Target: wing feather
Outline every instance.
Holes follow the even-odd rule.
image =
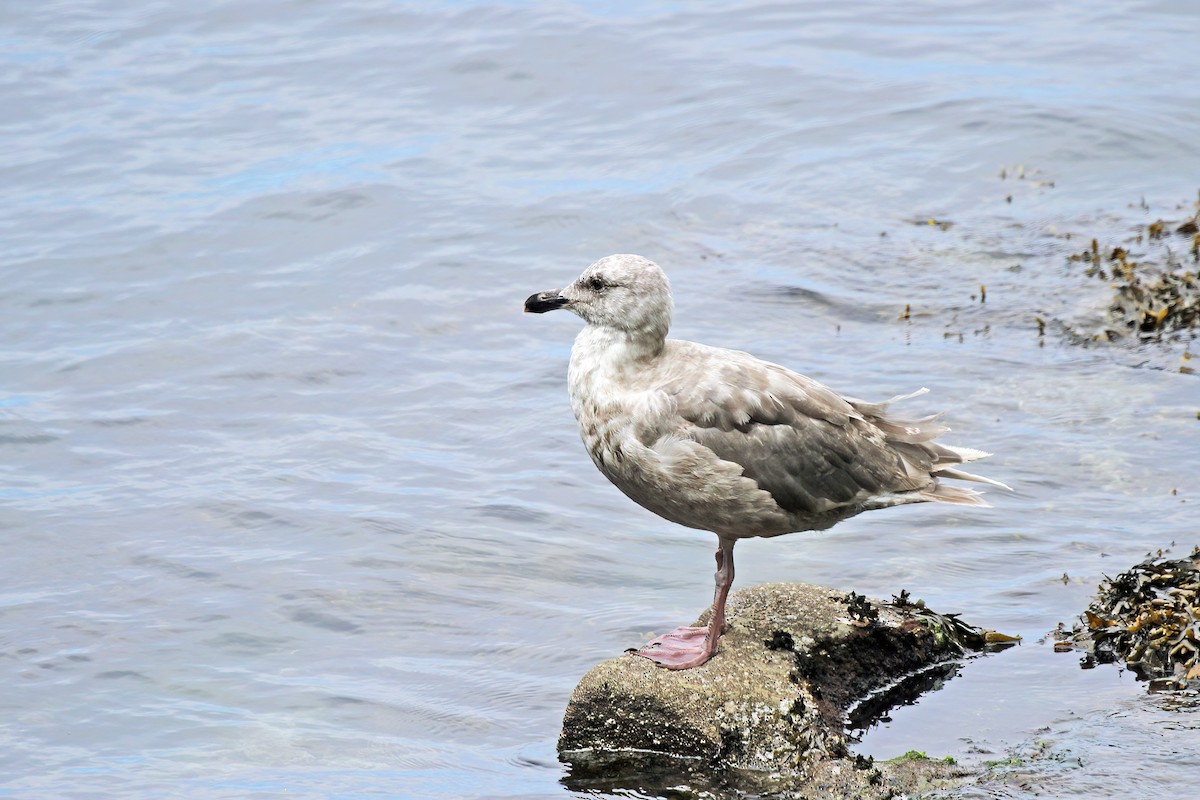
[[[919,443],[938,434],[942,427],[927,425],[928,421],[893,424],[891,433],[858,410],[853,403],[819,382],[743,353],[678,342],[687,352],[673,355],[674,363],[688,364],[690,368],[675,376],[666,376],[660,387],[670,396],[680,428],[672,434],[698,442],[721,459],[739,465],[744,475],[754,480],[785,512],[814,514],[861,504],[873,497],[922,489],[934,483],[928,469],[937,459]],[[908,462],[888,438],[907,439],[917,465]]]

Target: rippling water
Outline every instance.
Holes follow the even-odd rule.
[[[10,3],[1,20],[0,455],[4,557],[0,564],[0,794],[23,797],[564,797],[553,747],[566,697],[589,666],[697,614],[709,602],[712,537],[673,526],[630,504],[594,470],[580,447],[565,396],[565,362],[577,320],[521,316],[524,296],[562,283],[608,252],[640,252],[664,264],[676,284],[677,335],[750,350],[868,399],[930,386],[913,411],[946,409],[958,442],[997,452],[985,472],[1017,487],[986,512],[914,507],[852,519],[828,533],[742,544],[738,581],[804,580],[885,597],[904,588],[938,608],[1027,639],[1020,648],[966,664],[959,677],[864,738],[861,750],[883,758],[911,749],[983,759],[1046,740],[1056,757],[1033,783],[1061,795],[1154,794],[1200,778],[1196,708],[1152,698],[1113,667],[1085,672],[1035,639],[1081,610],[1098,581],[1159,547],[1200,544],[1200,380],[1123,349],[1080,349],[1036,330],[1035,315],[1071,320],[1104,305],[1104,291],[1067,266],[1068,234],[1119,236],[1193,201],[1200,173],[1195,3],[661,3],[139,2]]]

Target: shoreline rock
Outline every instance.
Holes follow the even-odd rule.
[[[729,603],[731,625],[715,658],[701,668],[669,671],[630,653],[602,663],[583,676],[568,705],[558,746],[560,758],[572,766],[571,788],[626,788],[647,790],[679,785],[717,787],[801,797],[886,797],[897,791],[896,783],[868,759],[850,757],[847,726],[866,727],[890,708],[953,676],[956,664],[969,651],[985,647],[987,633],[908,601],[905,593],[888,603],[805,584],[768,584],[735,591]]]

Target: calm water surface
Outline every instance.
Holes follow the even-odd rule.
[[[948,410],[955,441],[996,452],[985,472],[1017,488],[983,512],[913,507],[856,518],[827,533],[743,544],[738,582],[803,580],[885,597],[904,588],[936,607],[1026,639],[1021,647],[964,665],[959,677],[865,736],[860,749],[883,759],[913,748],[970,761],[1044,749],[1027,790],[1013,781],[978,796],[1157,796],[1200,779],[1200,713],[1177,699],[1154,697],[1113,667],[1086,671],[1036,640],[1080,611],[1099,580],[1160,547],[1200,545],[1200,379],[1178,372],[1180,352],[1073,347],[1033,319],[1082,320],[1104,304],[1106,289],[1065,262],[1083,236],[1123,237],[1159,216],[1183,216],[1200,186],[1199,8],[1190,0],[1108,3],[681,3],[127,2],[9,3],[1,17],[0,147],[0,528],[0,795],[31,798],[568,797],[553,748],[567,695],[590,665],[696,615],[709,602],[712,537],[664,522],[628,502],[594,470],[579,444],[565,396],[565,362],[578,320],[521,316],[521,301],[611,252],[640,252],[664,264],[676,284],[677,335],[750,350],[868,399],[931,387],[910,411]]]

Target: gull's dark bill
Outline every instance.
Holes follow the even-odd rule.
[[[525,302],[524,307],[524,311],[528,313],[543,313],[564,307],[568,303],[567,299],[557,292],[540,292],[530,296]]]

